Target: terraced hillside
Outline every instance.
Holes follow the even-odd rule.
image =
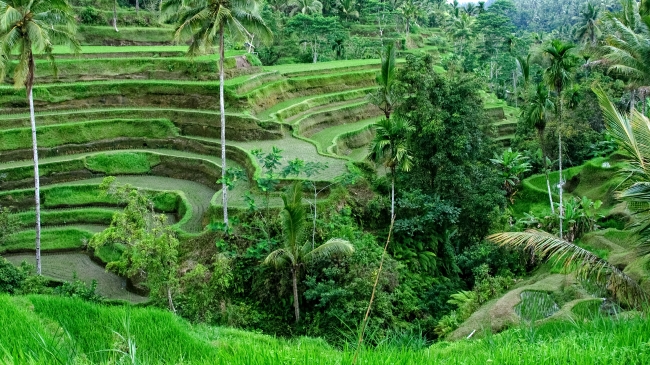
[[[214,54],[187,59],[183,53],[186,47],[161,45],[115,46],[84,46],[82,54],[74,58],[57,47],[58,77],[54,77],[46,60],[37,60],[34,92],[39,148],[43,209],[43,251],[81,249],[92,234],[106,227],[119,204],[99,191],[98,187],[104,176],[118,176],[118,181],[146,190],[154,199],[156,211],[167,213],[181,235],[198,235],[211,221],[219,219],[221,187],[216,181],[221,177],[218,76]],[[379,59],[356,60],[262,67],[256,58],[250,58],[242,51],[226,52],[226,126],[228,167],[242,167],[249,179],[239,184],[229,196],[229,208],[245,209],[244,192],[257,190],[255,179],[262,172],[251,152],[258,149],[269,153],[274,146],[282,149],[283,163],[296,159],[327,164],[327,168],[311,178],[315,181],[331,181],[348,170],[348,164],[366,158],[367,145],[373,136],[372,126],[381,116],[380,110],[368,103],[366,95],[374,89]],[[0,87],[0,204],[17,210],[25,231],[16,234],[0,249],[0,253],[29,252],[33,245],[33,184],[31,136],[25,91],[11,87],[8,82]],[[271,206],[280,205],[280,199],[272,196]],[[102,28],[81,29],[87,35]],[[136,30],[129,30],[120,37],[134,36]]]

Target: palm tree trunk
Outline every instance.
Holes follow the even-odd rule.
[[[227,226],[229,222],[228,217],[227,202],[228,204],[227,195],[226,172],[226,142],[225,133],[226,129],[224,91],[224,58],[225,54],[224,47],[224,29],[222,24],[219,29],[219,66],[220,88],[220,99],[221,141],[222,185],[222,200],[224,220],[224,224]]]
[[[297,284],[297,268],[293,266],[291,270],[292,274],[293,290],[294,302],[295,322],[298,323],[300,318],[299,303],[298,291]]]
[[[552,195],[550,186],[550,182],[547,162],[546,155],[546,154],[543,147],[543,131],[539,130],[538,129],[538,134],[540,142],[540,148],[542,152],[542,156],[544,163],[544,168],[547,186],[548,194],[549,196],[550,206],[553,214],[555,214],[553,203]]]
[[[562,113],[562,103],[561,90],[559,90],[559,112],[558,133],[559,171],[559,219],[560,223],[559,232],[559,238],[562,239],[563,231],[563,220],[564,216],[563,199],[563,189],[562,166],[562,141],[561,137]]]
[[[393,168],[391,173],[392,175],[391,194],[391,219],[393,219],[395,212],[394,214],[395,198],[395,172]]]
[[[173,303],[171,292],[171,287],[168,286],[167,291],[168,305],[170,310],[174,313],[176,313],[176,311],[175,307]]]
[[[114,0],[113,5],[113,25],[116,32],[120,32],[119,31],[117,27],[117,0]]]
[[[34,108],[33,97],[33,86],[35,66],[34,63],[33,56],[30,51],[28,58],[28,75],[26,85],[28,95],[30,112],[30,117],[32,137],[33,153],[34,169],[35,203],[35,214],[36,224],[35,228],[36,236],[35,242],[37,275],[41,275],[41,231],[40,208],[40,186],[37,137]]]
[[[315,182],[311,182],[314,188],[314,200],[313,204],[314,210],[313,222],[312,239],[312,250],[314,250],[315,242],[316,221],[317,219],[317,199],[318,193],[317,188]]]

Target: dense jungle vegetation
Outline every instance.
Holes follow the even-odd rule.
[[[650,2],[645,0],[501,0],[470,2],[431,0],[0,0],[0,337],[0,364],[213,364],[386,364],[391,363],[478,364],[642,364],[650,361],[648,320],[650,219],[650,123],[647,106],[650,77]]]

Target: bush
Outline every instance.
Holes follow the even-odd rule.
[[[20,291],[28,274],[25,270],[22,269],[15,266],[4,258],[0,257],[0,293],[4,293],[13,294]]]

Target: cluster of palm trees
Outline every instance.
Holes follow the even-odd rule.
[[[632,0],[622,0],[622,12],[605,15],[602,22],[599,7],[588,3],[581,13],[581,21],[574,34],[597,59],[587,65],[606,66],[608,73],[626,79],[631,95],[629,114],[620,113],[600,88],[594,89],[603,113],[608,131],[630,157],[630,167],[627,172],[628,179],[622,190],[617,193],[618,198],[629,203],[629,208],[637,211],[635,232],[639,235],[641,247],[650,247],[650,218],[645,208],[650,201],[650,150],[647,145],[650,135],[650,121],[647,116],[646,95],[650,82],[650,2],[645,0],[640,3]],[[555,40],[542,50],[548,59],[548,66],[545,70],[545,83],[538,85],[528,104],[525,114],[526,120],[535,128],[542,140],[549,114],[554,113],[557,119],[558,134],[559,200],[560,233],[558,237],[536,231],[502,233],[490,236],[491,240],[506,246],[530,248],[547,257],[553,257],[563,260],[567,266],[578,261],[581,274],[606,280],[607,285],[615,297],[628,304],[637,307],[647,303],[647,295],[634,280],[608,262],[562,239],[563,200],[562,159],[562,133],[564,93],[571,81],[571,72],[577,65],[574,45]],[[637,110],[635,96],[639,92],[643,110]],[[553,209],[552,198],[549,185],[549,197]],[[555,97],[551,96],[550,90],[555,92]]]

